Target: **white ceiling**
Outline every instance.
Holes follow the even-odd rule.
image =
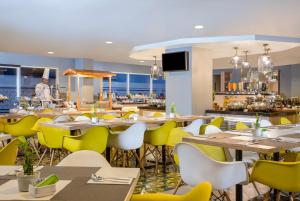
[[[123,63],[142,64],[128,56],[133,47],[139,45],[183,38],[209,36],[236,35],[255,34],[300,37],[300,0],[225,0],[140,0],[62,0],[1,0],[0,5],[0,51],[18,52],[42,55],[47,55],[47,51],[55,51],[54,56],[81,58],[91,58],[97,60]],[[192,27],[200,23],[206,27],[201,30],[196,30]],[[104,42],[111,41],[114,43],[109,45]],[[148,64],[153,62],[144,62]]]

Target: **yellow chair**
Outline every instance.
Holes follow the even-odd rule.
[[[35,124],[32,128],[32,130],[36,132],[37,134],[37,136],[39,144],[44,145],[45,147],[46,143],[43,135],[40,131],[40,127],[39,123],[46,122],[50,122],[54,121],[50,118],[43,117],[43,118],[38,119]]]
[[[69,136],[71,131],[58,128],[43,126],[39,126],[40,132],[40,134],[39,143],[43,144],[46,148],[43,153],[38,163],[38,166],[42,160],[44,156],[49,149],[50,152],[50,166],[52,166],[54,155],[55,151],[59,151],[58,150],[63,148],[63,140],[64,136]]]
[[[206,127],[209,125],[213,125],[219,128],[221,128],[222,125],[224,121],[224,117],[216,117],[215,119],[211,120],[211,121],[209,124],[205,124],[201,125],[200,130],[200,134],[204,134],[205,132]]]
[[[124,119],[129,119],[130,115],[135,114],[135,112],[133,111],[129,111],[127,112],[120,117]]]
[[[245,123],[242,122],[238,122],[236,125],[236,130],[242,130],[249,129],[249,125],[248,127]]]
[[[175,201],[209,201],[211,196],[212,190],[212,186],[211,184],[207,182],[203,182],[194,187],[189,193],[182,195],[174,195],[168,194],[154,193],[138,194],[134,194],[131,199],[131,201],[170,201],[168,200]]]
[[[106,120],[112,120],[116,118],[118,118],[112,114],[103,114],[105,115],[100,115],[99,119],[100,118]]]
[[[92,118],[92,114],[90,113],[83,113],[82,116],[85,116],[91,119]]]
[[[109,132],[108,128],[103,126],[97,126],[90,128],[85,134],[78,136],[65,136],[63,142],[63,148],[71,152],[73,152],[81,150],[91,150],[95,151],[99,153],[103,153],[105,151],[107,144]]]
[[[13,140],[0,150],[0,165],[15,165],[18,149],[20,142],[18,139],[15,139]]]
[[[53,109],[47,108],[45,108],[45,109],[40,112],[43,113],[52,113],[53,111]]]
[[[163,117],[165,115],[163,113],[159,112],[154,112],[154,114],[153,112],[151,116],[154,117]]]
[[[277,189],[280,191],[290,192],[290,198],[292,198],[293,194],[293,193],[300,192],[300,161],[298,162],[282,162],[272,161],[260,160],[255,163],[250,179],[253,181],[255,181],[275,189]],[[280,194],[276,195],[280,197]]]
[[[288,119],[285,117],[281,117],[280,120],[280,124],[283,125],[288,125],[293,123]]]
[[[32,130],[32,128],[35,124],[38,119],[38,117],[33,115],[30,115],[26,116],[17,121],[18,122],[10,123],[6,124],[5,129],[5,133],[7,133],[15,137],[23,136],[26,137],[30,137],[35,135],[36,133],[36,131]]]
[[[150,149],[152,148],[149,146],[145,149],[144,157],[146,157],[148,155],[148,151],[152,154],[155,159],[155,171],[158,172],[158,163],[160,155],[159,146],[166,146],[167,144],[169,135],[172,129],[176,127],[176,122],[174,121],[169,121],[165,123],[160,127],[158,128],[153,130],[149,130],[145,132],[144,142],[149,145],[153,145],[154,149]]]

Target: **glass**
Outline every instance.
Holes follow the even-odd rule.
[[[43,71],[44,73],[44,68],[23,67],[22,67],[21,70],[21,96],[31,97],[35,96],[35,86],[42,81]],[[55,89],[56,83],[56,69],[50,69],[49,78],[49,85],[51,91],[51,88]],[[52,91],[53,97],[56,91]]]
[[[116,76],[112,77],[112,92],[117,96],[123,96],[127,95],[127,74],[117,74]]]
[[[153,80],[153,93],[156,94],[157,98],[158,97],[164,98],[165,96],[165,80],[162,78],[161,78],[157,80]]]
[[[18,103],[17,96],[17,68],[4,67],[0,67],[0,94],[1,94],[8,97],[8,100],[6,100],[2,102],[0,102],[0,112],[8,112],[9,110],[10,109],[16,107],[17,101]]]
[[[140,94],[149,95],[150,91],[150,77],[149,75],[131,74],[130,75],[130,93],[133,94]]]

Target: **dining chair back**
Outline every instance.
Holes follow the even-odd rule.
[[[191,186],[195,186],[200,183],[206,181],[210,182],[215,190],[222,190],[227,189],[237,184],[248,181],[248,175],[247,168],[246,164],[240,161],[236,162],[219,162],[210,158],[195,146],[191,144],[185,143],[180,143],[175,146],[175,153],[178,154],[179,160],[179,164],[180,174],[183,181],[187,184]]]
[[[57,116],[52,120],[55,122],[65,122],[73,120],[72,119],[69,115],[65,114]]]
[[[136,114],[134,111],[129,111],[127,112],[120,117],[124,119],[129,119],[131,115]]]
[[[208,125],[205,130],[205,135],[208,135],[220,133],[223,131],[221,129],[213,125]]]
[[[244,122],[237,122],[236,127],[235,129],[238,130],[242,130],[249,129],[249,125],[248,127]]]
[[[82,115],[78,116],[74,119],[74,121],[81,122],[90,122],[91,120],[89,117]]]
[[[146,124],[141,122],[138,122],[129,127],[128,129],[118,134],[111,134],[110,140],[110,144],[117,148],[124,150],[132,150],[140,148],[143,144],[144,138],[144,134],[146,130]]]
[[[0,150],[0,165],[15,165],[17,156],[18,148],[20,142],[17,138],[13,140],[1,149]]]
[[[87,132],[82,135],[78,136],[65,136],[63,142],[63,148],[69,151],[74,152],[81,150],[91,150],[95,151],[99,153],[103,153],[105,151],[107,144],[109,132],[108,128],[104,126],[95,126],[85,131]]]
[[[28,115],[15,122],[11,123],[7,123],[5,126],[5,133],[7,133],[15,137],[22,136],[26,137],[30,137],[36,134],[36,131],[32,130],[32,128],[35,124],[38,119],[38,117],[34,115]]]
[[[255,163],[255,164],[252,171],[250,179],[257,182],[270,187],[274,189],[277,189],[281,191],[293,193],[300,192],[300,173],[299,175],[300,169],[300,161],[296,162],[282,162],[274,161],[260,160]],[[294,195],[290,194],[290,198]]]
[[[281,117],[280,120],[280,124],[283,125],[288,125],[293,123],[289,120],[289,119],[285,117]]]
[[[114,116],[116,115],[110,114],[104,114],[100,116],[101,119],[108,120],[112,120],[118,117]]]
[[[64,166],[83,167],[100,167],[102,168],[111,167],[107,160],[99,153],[95,151],[89,150],[79,150],[81,151],[77,151],[70,154],[57,164],[57,166]]]
[[[269,120],[262,119],[261,121],[260,119],[260,127],[269,127],[273,125]]]
[[[200,131],[200,128],[203,123],[203,120],[201,119],[197,119],[195,120],[187,126],[183,128],[183,130],[192,134],[195,136],[199,135]]]

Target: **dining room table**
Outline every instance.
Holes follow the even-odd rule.
[[[12,200],[17,201],[25,200],[60,201],[99,201],[97,200],[106,201],[129,201],[137,183],[140,173],[139,168],[135,168],[95,167],[48,166],[40,166],[34,169],[40,172],[40,177],[43,178],[53,174],[57,176],[59,180],[56,184],[56,190],[54,194],[38,198],[33,197],[29,192],[19,192],[16,172],[21,171],[21,166],[0,166],[0,200],[8,201]],[[94,180],[92,175],[102,178],[101,180]]]
[[[252,133],[255,133],[253,129],[237,130],[231,130],[209,135],[189,136],[183,138],[183,142],[201,144],[222,147],[235,150],[235,161],[243,161],[243,151],[248,151],[266,155],[271,154],[273,155],[273,161],[279,161],[280,157],[280,151],[292,150],[292,149],[300,147],[300,124],[293,124],[291,125],[280,125],[272,126],[264,128],[264,130],[261,136],[257,136]],[[242,184],[236,184],[236,201],[243,201],[243,188]]]
[[[182,124],[184,126],[193,121],[197,119],[202,119],[205,123],[213,118],[208,116],[198,115],[178,115],[175,117],[153,117],[141,116],[136,119],[115,118],[110,120],[99,119],[98,123],[93,123],[90,121],[79,121],[57,122],[41,122],[40,125],[48,127],[58,128],[70,131],[71,135],[75,135],[81,131],[88,129],[94,126],[105,126],[111,128],[121,126],[130,126],[138,122],[142,122],[146,124],[148,130],[151,129],[155,129],[162,124],[168,121],[175,121]],[[163,170],[166,171],[166,148],[163,144],[162,149],[162,158]],[[108,146],[106,149],[106,159],[110,162],[110,156],[111,148]],[[140,150],[137,150],[137,153],[140,153]],[[116,133],[111,132],[115,135]]]

